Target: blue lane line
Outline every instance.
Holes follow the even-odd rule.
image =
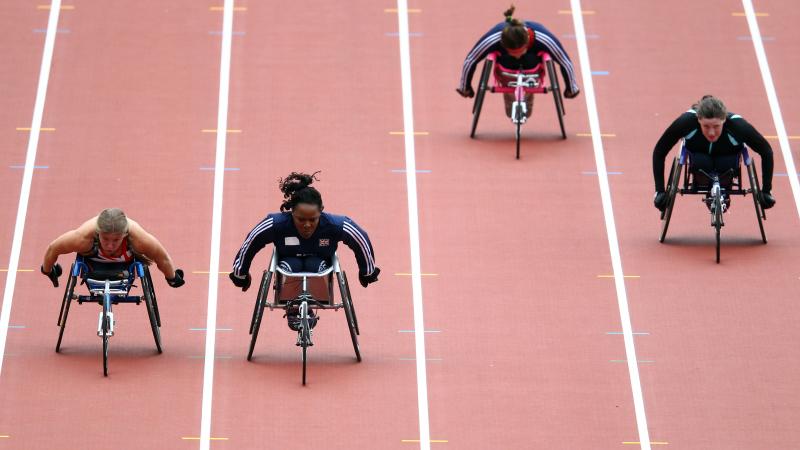
[[[591,74],[593,75],[602,76],[606,76],[610,75],[610,72],[608,71],[592,71]]]
[[[22,325],[8,325],[8,328],[13,329],[23,329],[27,328],[26,326]]]
[[[204,327],[202,328],[191,328],[188,330],[193,331],[204,331],[208,330]],[[234,329],[230,328],[216,328],[216,331],[231,331]]]
[[[788,175],[788,173],[774,173],[774,176],[787,177]],[[798,176],[800,176],[800,173],[798,173]]]
[[[596,34],[587,34],[585,39],[599,39],[600,36]],[[576,35],[574,34],[565,34],[561,36],[566,39],[576,39]]]
[[[751,41],[752,37],[748,35],[746,36],[737,36],[737,40],[744,41]],[[773,36],[762,36],[761,40],[766,41],[774,41],[777,39]]]
[[[200,167],[199,170],[212,171],[216,169],[213,167]],[[232,168],[224,168],[225,171],[240,171],[240,168],[234,168],[230,167]]]
[[[394,173],[406,173],[406,170],[404,169],[392,169],[391,172]],[[420,169],[414,171],[417,173],[430,173],[433,171],[431,170],[418,170]]]
[[[408,33],[409,37],[422,37],[424,33],[420,32],[410,32]],[[385,35],[388,36],[393,37],[397,37],[399,36],[399,32],[386,32]]]
[[[232,35],[239,36],[243,36],[247,33],[243,31],[234,31],[233,30]],[[220,31],[209,31],[209,34],[214,35],[222,35],[222,32]]]
[[[413,333],[416,331],[414,330],[398,330],[399,333]],[[423,332],[428,333],[441,333],[441,330],[426,330]]]
[[[10,165],[9,168],[14,169],[23,169],[26,167],[23,165]],[[35,169],[48,169],[49,167],[50,166],[36,165],[32,167]]]
[[[47,30],[43,28],[37,28],[32,30],[35,33],[46,33]],[[69,33],[72,32],[68,29],[57,29],[56,32],[59,33]]]
[[[636,335],[650,335],[650,333],[648,332],[634,332],[631,334]],[[623,332],[606,332],[607,335],[623,335]]]
[[[595,175],[599,174],[595,171],[584,171],[580,173],[583,175]],[[624,173],[620,171],[608,171],[607,174],[610,175],[621,175]]]

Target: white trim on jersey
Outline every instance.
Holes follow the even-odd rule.
[[[255,227],[254,227],[248,235],[241,247],[234,262],[233,266],[235,274],[239,275],[238,273],[241,266],[242,259],[247,252],[255,237],[264,231],[272,227],[273,221],[273,217],[268,217]]]
[[[359,245],[367,263],[367,271],[366,275],[371,275],[374,271],[374,258],[370,249],[369,243],[362,233],[358,229],[348,222],[346,220],[343,225],[343,231],[353,238]]]
[[[462,88],[466,88],[465,84],[467,76],[470,70],[470,68],[477,64],[480,59],[480,56],[490,47],[501,41],[502,30],[486,37],[485,39],[479,42],[467,56],[463,65],[462,69],[460,85]]]
[[[548,51],[567,72],[569,76],[569,80],[564,80],[571,83],[570,90],[575,90],[578,86],[575,78],[574,69],[570,60],[566,54],[551,37],[543,33],[538,33],[534,31],[535,39],[542,43],[544,46],[548,48]]]

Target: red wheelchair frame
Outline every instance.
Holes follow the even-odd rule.
[[[473,106],[473,119],[470,137],[474,138],[486,92],[497,93],[515,93],[515,101],[511,119],[516,126],[516,158],[519,159],[520,141],[520,132],[521,126],[527,119],[525,112],[522,108],[526,94],[546,94],[552,92],[560,127],[562,138],[566,139],[563,117],[565,113],[562,96],[554,63],[550,55],[544,51],[537,53],[542,62],[532,69],[516,70],[510,70],[498,64],[496,60],[500,53],[494,52],[488,55],[484,64]]]

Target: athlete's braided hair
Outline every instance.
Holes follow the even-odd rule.
[[[504,12],[506,25],[502,31],[501,38],[501,43],[504,48],[509,49],[517,49],[527,44],[529,37],[528,31],[524,23],[518,19],[514,18],[513,15],[516,7],[512,4],[509,9]]]
[[[706,119],[715,118],[725,120],[727,116],[727,109],[722,101],[712,95],[704,95],[699,101],[692,106],[692,109],[697,112],[697,117]]]
[[[282,212],[291,210],[298,204],[303,203],[315,205],[319,207],[320,211],[324,210],[321,195],[315,188],[310,186],[315,180],[319,181],[316,177],[319,171],[309,174],[299,172],[293,172],[286,177],[279,180],[279,188],[283,194],[284,200],[280,208]]]

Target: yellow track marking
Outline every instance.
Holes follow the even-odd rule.
[[[17,272],[32,272],[35,270],[33,269],[17,269]],[[4,269],[0,269],[0,272],[8,272],[8,269],[6,268]]]
[[[583,15],[594,15],[596,11],[592,10],[582,10],[581,13]],[[572,10],[558,10],[558,14],[566,15],[570,15],[572,14]]]
[[[732,12],[731,15],[737,17],[744,17],[747,15],[743,12]],[[756,12],[755,15],[757,17],[768,17],[770,13]]]
[[[590,133],[576,133],[576,136],[581,137],[592,137],[592,134]],[[603,137],[616,137],[616,134],[610,133],[601,133],[600,136]]]
[[[29,127],[18,127],[17,126],[16,131],[30,131],[33,130]],[[40,128],[40,131],[54,131],[57,129],[53,128]]]
[[[437,276],[440,274],[432,273],[421,273],[421,276]],[[398,276],[410,276],[413,274],[409,273],[396,273],[393,275]]]
[[[597,278],[614,278],[614,275],[597,275]],[[624,275],[623,278],[641,278],[641,276],[635,275]]]
[[[0,438],[10,438],[10,436],[8,435],[0,435]]]
[[[795,135],[786,136],[791,140],[796,140],[800,139],[800,136]],[[770,139],[778,139],[778,136],[772,135],[766,135],[765,138]]]
[[[226,132],[229,133],[242,133],[242,130],[240,129],[227,129]],[[216,133],[217,131],[217,129],[202,129],[201,132],[206,133]]]
[[[425,131],[416,131],[412,134],[417,135],[426,136],[430,134],[429,132]],[[389,134],[392,135],[405,135],[405,131],[390,131]]]
[[[63,10],[74,10],[76,6],[72,5],[61,5],[60,9]],[[52,5],[37,5],[37,10],[50,10],[51,6]]]
[[[398,9],[396,8],[388,8],[383,10],[386,13],[398,13]],[[423,11],[420,9],[416,9],[408,8],[407,11],[409,13],[420,13]]]
[[[211,11],[224,11],[224,7],[222,6],[212,6],[208,8]],[[234,6],[233,9],[234,12],[240,12],[247,11],[247,7],[243,7],[243,6],[238,7]]]

